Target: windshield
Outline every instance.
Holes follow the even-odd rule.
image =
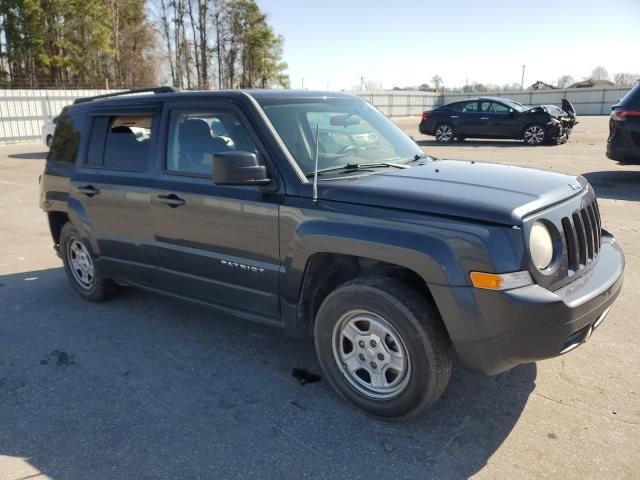
[[[307,174],[313,172],[315,164],[316,128],[318,133],[318,169],[324,169],[346,165],[410,161],[417,155],[424,155],[416,143],[401,130],[390,120],[368,103],[357,97],[343,97],[339,98],[318,98],[263,100],[260,103],[272,124],[303,172]]]
[[[526,111],[530,109],[530,107],[526,106],[523,105],[517,102],[507,99],[500,99],[501,101],[502,102],[511,108],[518,112],[522,112]]]

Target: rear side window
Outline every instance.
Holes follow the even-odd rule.
[[[169,132],[167,147],[166,170],[170,172],[207,176],[211,176],[213,171],[213,156],[218,153],[233,151],[238,151],[258,153],[256,145],[248,131],[236,114],[230,111],[191,111],[178,109],[172,111],[170,119]]]
[[[51,146],[47,158],[48,162],[68,164],[74,164],[78,153],[80,143],[81,135],[78,125],[80,125],[82,115],[64,112],[57,117],[56,127]]]
[[[96,116],[93,121],[87,157],[87,165],[114,170],[137,171],[145,171],[147,167],[150,151],[153,119],[151,115],[128,115],[124,116]]]
[[[462,105],[462,111],[465,112],[477,112],[478,110],[477,101],[472,101],[474,102],[467,102],[463,104]]]

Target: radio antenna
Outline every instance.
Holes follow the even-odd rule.
[[[319,145],[319,126],[317,123],[316,127],[315,150],[315,164],[313,182],[313,202],[318,203],[317,180],[318,182],[318,167]]]

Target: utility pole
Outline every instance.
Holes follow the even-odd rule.
[[[302,76],[301,81],[301,89],[305,90],[304,89],[304,79]]]
[[[522,65],[522,69],[521,86],[521,90],[524,90],[524,77],[525,73],[526,65]]]
[[[360,79],[360,85],[361,91],[364,91],[364,77],[361,76]]]

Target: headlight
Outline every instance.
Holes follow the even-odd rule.
[[[529,237],[529,244],[530,254],[534,264],[539,270],[543,270],[550,266],[553,259],[553,243],[551,235],[548,229],[543,223],[538,221],[532,226]]]

